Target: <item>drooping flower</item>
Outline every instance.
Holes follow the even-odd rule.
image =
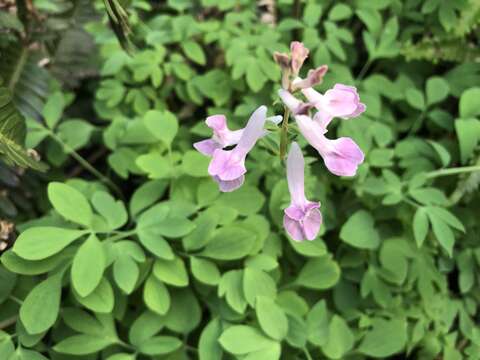
[[[300,148],[296,142],[293,142],[287,159],[287,176],[288,186],[291,198],[290,206],[284,210],[284,217],[283,222],[285,228],[294,241],[314,240],[319,231],[322,220],[322,216],[319,209],[321,204],[317,202],[312,202],[306,199],[304,188],[304,159]]]
[[[264,126],[266,119],[267,108],[261,105],[251,116],[246,126],[243,130],[240,138],[235,148],[231,150],[216,149],[213,153],[211,161],[209,165],[208,172],[219,185],[221,191],[226,192],[232,191],[240,187],[244,181],[244,175],[247,171],[245,167],[245,160],[247,155],[254,146],[258,139],[264,135]]]
[[[326,91],[323,95],[312,88],[308,88],[302,89],[302,92],[311,104],[316,107],[320,114],[319,120],[326,126],[335,117],[340,117],[346,119],[356,117],[366,110],[365,104],[361,103],[358,93],[355,87],[341,84],[337,84],[331,89]]]
[[[227,118],[223,115],[214,115],[207,118],[205,122],[206,122],[207,126],[213,130],[213,134],[212,138],[200,141],[193,144],[194,148],[203,154],[211,157],[216,149],[222,149],[229,146],[237,144],[240,139],[243,132],[243,129],[233,131],[228,128],[227,123]]]
[[[358,167],[364,160],[364,154],[358,145],[350,137],[342,137],[332,140],[327,138],[325,134],[327,131],[322,122],[316,119],[312,120],[309,116],[303,115],[297,115],[295,117],[299,130],[305,138],[319,153],[323,159],[326,166],[330,172],[338,176],[355,176]]]

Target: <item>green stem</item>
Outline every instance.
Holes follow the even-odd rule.
[[[303,349],[305,356],[307,360],[313,360],[313,358],[310,353],[307,347],[304,347]]]
[[[0,322],[0,330],[3,329],[4,329],[16,323],[18,316],[15,316],[8,318]]]
[[[9,90],[13,93],[15,87],[21,75],[23,69],[28,57],[28,49],[25,47],[23,47],[19,58],[17,62],[14,70],[12,74],[8,83],[8,86]]]
[[[86,160],[72,148],[67,144],[52,131],[46,128],[43,128],[48,132],[49,136],[62,146],[67,154],[71,155],[82,167],[96,177],[103,183],[109,187],[115,192],[120,199],[125,200],[121,191],[116,184],[114,184],[111,180],[96,169]]]
[[[285,159],[286,151],[287,151],[288,139],[288,123],[290,112],[289,110],[286,106],[284,109],[284,113],[280,137],[280,159],[283,160]]]
[[[370,59],[369,58],[362,68],[359,73],[356,79],[356,81],[358,81],[362,80],[366,73],[370,67],[372,63],[372,60]]]
[[[417,208],[422,206],[413,201],[408,198],[404,197],[406,198],[403,198],[403,200],[404,202],[409,204]]]
[[[480,171],[480,165],[473,165],[475,166],[455,167],[457,168],[442,169],[426,173],[426,177],[429,178],[433,178],[458,174],[471,172]]]
[[[129,231],[123,232],[115,236],[113,236],[107,239],[108,241],[113,242],[123,239],[127,237],[129,237],[136,234],[137,232],[137,230],[135,229]]]

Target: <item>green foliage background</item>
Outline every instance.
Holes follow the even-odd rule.
[[[2,231],[0,277],[0,360],[95,359],[123,360],[142,359],[260,360],[281,359],[480,359],[480,224],[478,220],[480,172],[480,89],[479,36],[480,2],[476,0],[393,0],[309,1],[193,0],[145,1],[34,0],[6,2],[0,13],[0,125],[0,153],[6,164],[0,165]],[[272,59],[273,51],[287,51],[291,40],[302,40],[310,50],[309,68],[327,63],[330,69],[320,91],[339,83],[357,86],[368,110],[357,119],[337,122],[331,133],[353,137],[367,155],[355,179],[339,178],[328,173],[316,153],[305,146],[308,166],[306,179],[309,198],[321,200],[324,222],[318,239],[297,244],[288,239],[282,227],[282,211],[289,201],[284,168],[277,154],[279,138],[275,131],[259,143],[249,158],[247,184],[233,193],[220,194],[215,183],[207,175],[208,159],[193,150],[192,143],[210,134],[203,121],[210,114],[224,113],[236,128],[244,125],[251,112],[262,103],[269,107],[270,116],[283,111],[276,96],[281,74]],[[9,221],[15,223],[19,236],[7,231]],[[35,161],[28,149],[35,148],[43,162]],[[42,170],[46,172],[19,169],[23,165]]]

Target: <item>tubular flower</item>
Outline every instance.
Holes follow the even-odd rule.
[[[244,174],[246,173],[245,160],[247,155],[254,146],[258,139],[262,137],[265,133],[263,128],[266,120],[267,107],[261,105],[251,116],[246,126],[243,130],[240,138],[235,148],[231,150],[224,150],[219,148],[215,149],[212,155],[212,159],[209,165],[208,172],[219,185],[221,191],[228,192],[235,190],[243,184],[244,180]]]
[[[324,125],[326,127],[331,120],[335,117],[340,117],[346,119],[357,117],[366,110],[365,104],[361,103],[358,93],[355,87],[340,84],[336,84],[332,89],[326,91],[324,95],[311,88],[302,89],[302,92],[311,104],[320,112],[319,119]]]
[[[295,118],[301,133],[306,139],[319,153],[323,159],[326,166],[330,172],[338,176],[355,176],[358,167],[364,160],[364,155],[362,151],[356,143],[351,138],[343,137],[333,140],[326,138],[325,134],[327,130],[319,120],[313,120],[309,117],[305,115],[297,115]]]
[[[208,156],[212,156],[216,149],[222,149],[228,146],[236,145],[240,139],[243,132],[243,129],[233,131],[228,128],[227,123],[227,118],[223,115],[214,115],[207,118],[205,122],[206,122],[207,126],[213,130],[213,134],[212,138],[197,142],[193,144],[194,148],[198,150],[201,153]]]
[[[287,160],[287,176],[288,186],[291,198],[290,206],[284,210],[284,217],[283,221],[285,229],[294,241],[313,240],[317,236],[322,222],[322,216],[319,209],[321,204],[317,202],[312,202],[306,199],[304,188],[304,159],[300,148],[296,142],[293,142]]]

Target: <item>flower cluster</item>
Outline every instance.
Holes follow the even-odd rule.
[[[274,53],[274,59],[282,69],[282,88],[277,92],[285,107],[285,114],[281,129],[283,138],[287,138],[288,118],[291,113],[301,133],[311,146],[317,150],[329,171],[338,176],[355,176],[359,165],[364,161],[364,154],[358,145],[349,137],[330,139],[326,137],[328,125],[335,118],[348,119],[355,118],[365,111],[366,107],[361,101],[355,87],[339,84],[322,94],[312,87],[321,83],[328,69],[326,65],[310,70],[305,78],[299,78],[300,70],[309,53],[301,42],[292,42],[290,54]],[[209,116],[206,120],[207,126],[213,130],[212,138],[195,143],[194,147],[203,154],[212,158],[207,171],[218,184],[221,191],[228,192],[236,190],[243,184],[247,170],[245,166],[245,159],[258,140],[268,133],[263,127],[268,119],[277,124],[279,117],[267,118],[267,106],[260,106],[252,115],[243,129],[233,131],[228,128],[226,117],[222,115]],[[291,205],[284,210],[284,226],[289,235],[296,241],[313,240],[318,234],[322,220],[320,210],[320,203],[307,200],[304,189],[304,159],[299,145],[293,141],[286,162],[288,186],[291,198]],[[304,96],[304,102],[293,95],[298,92]],[[313,117],[309,114],[314,111]],[[226,149],[235,146],[230,150]]]

